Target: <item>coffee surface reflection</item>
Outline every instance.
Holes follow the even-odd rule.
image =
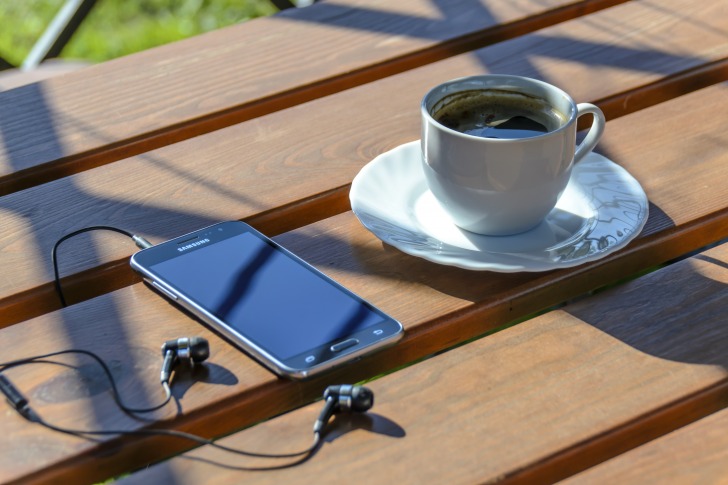
[[[566,117],[543,99],[507,91],[506,90],[479,90],[460,92],[443,98],[433,110],[433,118],[446,127],[466,134],[485,138],[508,139],[518,139],[539,136],[559,128],[566,123]]]

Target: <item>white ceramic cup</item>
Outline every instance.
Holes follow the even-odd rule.
[[[592,104],[582,103],[578,104],[563,90],[542,81],[513,75],[480,75],[453,80],[437,86],[426,94],[421,102],[422,125],[421,143],[423,167],[429,188],[456,225],[468,231],[486,235],[509,235],[527,231],[540,223],[555,206],[570,178],[572,166],[592,150],[604,132],[605,118],[600,109]],[[541,99],[564,115],[565,120],[558,128],[543,134],[527,138],[507,139],[486,138],[458,132],[443,125],[433,118],[433,111],[454,94],[474,90],[503,90]],[[587,113],[594,115],[592,125],[586,137],[580,145],[576,146],[577,117]]]

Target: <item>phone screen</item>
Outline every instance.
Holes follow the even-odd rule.
[[[316,364],[327,357],[331,342],[355,335],[374,334],[390,333],[392,320],[381,312],[317,272],[288,255],[269,240],[252,232],[237,233],[223,239],[213,230],[216,237],[213,241],[187,248],[179,254],[148,266],[149,271],[224,322],[234,330],[282,361],[293,360],[304,365]]]

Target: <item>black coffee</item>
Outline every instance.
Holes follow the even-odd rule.
[[[433,110],[433,118],[448,128],[471,135],[487,138],[512,139],[533,137],[558,129],[566,122],[566,117],[543,99],[519,93],[493,89],[491,90],[475,90],[456,93],[446,97],[437,103]]]

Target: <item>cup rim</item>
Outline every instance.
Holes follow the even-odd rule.
[[[481,140],[491,143],[523,143],[557,135],[570,128],[576,121],[578,114],[578,109],[575,101],[570,95],[560,88],[544,81],[523,76],[502,74],[485,74],[460,77],[439,84],[429,89],[422,99],[420,105],[422,115],[430,122],[435,124],[438,128],[450,134],[462,137],[471,140]],[[539,86],[543,89],[554,92],[567,100],[571,108],[568,118],[565,123],[556,129],[542,134],[525,138],[486,138],[457,131],[442,124],[434,118],[427,108],[427,101],[436,91],[440,91],[445,87],[465,83],[469,81],[488,80],[501,80],[500,84],[496,83],[491,87],[510,87],[501,83],[509,79],[514,79]],[[435,103],[444,97],[443,95]]]

